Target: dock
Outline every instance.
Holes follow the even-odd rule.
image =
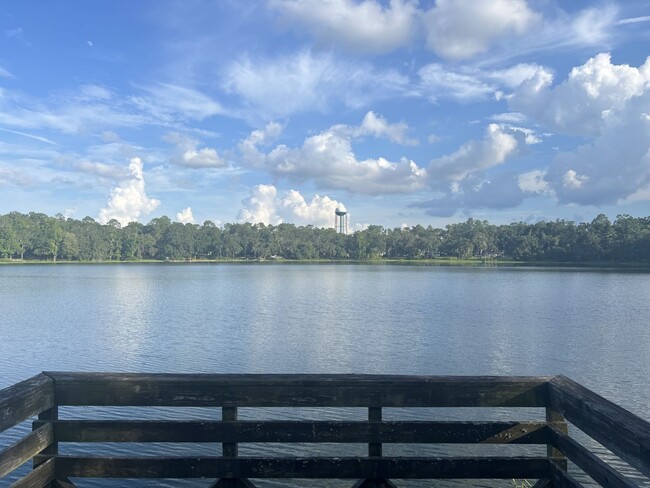
[[[650,479],[650,423],[566,377],[480,377],[376,375],[165,374],[45,372],[0,391],[0,433],[29,421],[31,430],[0,452],[0,485],[11,481],[11,488],[42,487],[73,488],[75,479],[100,478],[211,479],[213,487],[253,487],[258,479],[349,479],[351,487],[394,487],[402,480],[449,479],[496,479],[511,487],[510,480],[531,480],[537,486],[582,487],[570,472],[576,466],[600,486],[633,488],[639,485],[617,470],[622,463],[609,464],[573,436],[578,430],[595,440],[645,477]],[[429,408],[454,408],[461,419],[466,407],[485,409],[540,409],[540,420],[392,420],[402,409]],[[221,444],[214,454],[143,456],[106,455],[93,448],[98,443],[148,443]],[[334,409],[362,408],[363,419],[311,420],[239,419],[238,408],[267,408],[297,409],[311,407]],[[472,445],[472,453],[483,446],[512,445],[522,453],[505,455],[396,456],[385,452],[388,444]],[[73,414],[87,407],[175,407],[182,419],[127,419],[123,417],[93,419]],[[367,454],[360,456],[314,456],[300,443],[367,444]],[[240,445],[251,444],[294,444],[299,455],[240,455]],[[214,419],[194,418],[188,406],[214,408]],[[14,473],[31,461],[31,468],[17,480]],[[65,443],[75,443],[75,454],[65,453]],[[539,446],[539,455],[528,454],[533,445]],[[385,409],[390,409],[391,420],[384,419]]]

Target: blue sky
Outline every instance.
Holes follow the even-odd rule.
[[[412,1],[408,0],[128,1],[13,1],[0,4],[0,213],[34,211],[80,218],[146,222],[162,214],[183,222],[250,222],[332,225],[334,207],[345,204],[355,229],[373,223],[390,227],[419,224],[439,226],[473,217],[497,223],[562,218],[589,221],[598,214],[650,216],[650,9],[650,1],[462,0]]]

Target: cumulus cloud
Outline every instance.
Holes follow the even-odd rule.
[[[523,192],[529,194],[537,194],[542,195],[550,193],[551,188],[547,181],[545,181],[546,171],[542,170],[534,170],[520,174],[518,177],[518,185]]]
[[[433,8],[425,14],[425,24],[427,32],[427,46],[439,56],[455,60],[466,59],[489,50],[495,43],[509,36],[518,36],[525,33],[535,24],[541,20],[541,15],[530,9],[525,0],[438,0]]]
[[[521,145],[526,143],[528,129],[512,127],[502,124],[489,124],[483,139],[468,141],[451,154],[432,160],[427,170],[430,180],[430,185],[436,194],[435,198],[410,205],[419,208],[423,208],[427,214],[443,217],[449,217],[461,210],[468,211],[477,208],[487,208],[500,209],[513,207],[522,203],[526,193],[523,187],[532,177],[523,178],[512,171],[495,172],[490,170],[503,164],[518,153]]]
[[[315,195],[309,202],[297,190],[289,190],[279,195],[275,186],[260,184],[252,188],[248,197],[241,202],[243,206],[238,215],[240,221],[269,224],[276,225],[285,222],[301,225],[313,225],[317,227],[328,227],[333,225],[334,211],[341,203],[326,196]]]
[[[414,207],[423,208],[427,214],[440,217],[449,217],[461,210],[468,212],[474,209],[481,208],[500,209],[516,207],[522,203],[525,195],[519,185],[518,176],[512,172],[504,172],[487,177],[483,175],[474,175],[460,182],[452,183],[450,191],[442,193],[438,198],[410,205]]]
[[[601,53],[587,61],[584,65],[573,68],[566,80],[557,86],[553,86],[554,75],[546,70],[539,70],[529,79],[520,84],[509,99],[510,107],[556,130],[575,135],[597,135],[611,113],[625,108],[631,100],[645,92],[650,81],[650,61],[638,68],[627,65],[613,65],[609,54]]]
[[[373,101],[384,99],[402,92],[409,84],[408,78],[392,70],[380,71],[366,63],[354,63],[337,60],[329,53],[314,54],[306,49],[295,54],[274,59],[262,59],[252,60],[247,57],[242,58],[226,67],[223,79],[224,89],[241,97],[244,107],[254,113],[269,118],[283,117],[301,111],[326,111],[336,104],[341,104],[353,108],[362,107]]]
[[[573,68],[566,79],[557,85],[553,85],[553,76],[546,72],[540,72],[515,90],[509,101],[510,107],[524,113],[527,117],[560,133],[587,137],[588,141],[573,151],[561,153],[551,162],[544,178],[561,203],[574,203],[588,205],[614,204],[635,195],[650,182],[650,84],[650,59],[639,67],[612,64],[610,54],[599,54],[580,66]]]
[[[165,141],[176,145],[176,150],[170,159],[175,164],[195,169],[206,168],[217,168],[227,166],[227,162],[219,155],[215,149],[207,147],[199,148],[200,142],[190,136],[176,132],[169,132],[163,138]]]
[[[391,162],[384,158],[358,160],[352,149],[352,139],[361,135],[369,134],[402,139],[404,129],[401,125],[393,126],[371,112],[358,127],[338,125],[316,135],[307,138],[301,147],[292,148],[285,145],[279,145],[268,152],[261,152],[257,144],[257,137],[249,137],[239,144],[245,164],[268,171],[273,175],[299,181],[313,180],[319,186],[337,189],[343,189],[356,193],[373,194],[410,192],[423,187],[426,181],[426,171],[414,162],[404,158],[397,162]]]
[[[181,223],[186,224],[193,224],[194,222],[194,218],[191,207],[187,207],[181,211],[176,214],[176,220]]]
[[[104,224],[113,219],[118,220],[123,226],[132,221],[137,221],[140,216],[147,215],[153,211],[160,205],[160,201],[155,199],[149,198],[146,194],[142,160],[137,157],[130,159],[129,168],[130,177],[122,182],[111,190],[111,194],[108,202],[106,208],[101,209],[99,216],[99,222]]]
[[[414,2],[402,0],[391,0],[387,7],[375,0],[364,0],[360,2],[349,0],[271,0],[270,4],[286,22],[308,30],[323,44],[341,46],[354,52],[363,53],[384,53],[406,45],[410,41],[418,11]]]
[[[386,139],[397,144],[408,145],[418,145],[418,140],[407,137],[408,125],[404,122],[390,123],[383,117],[369,110],[363,118],[361,125],[357,126],[339,125],[334,126],[330,129],[353,138],[357,138],[367,136]]]
[[[591,142],[580,146],[577,150],[560,154],[549,166],[546,178],[562,203],[575,203],[589,205],[614,204],[633,195],[650,183],[650,122],[640,111],[650,111],[650,92],[638,98],[635,102],[638,107],[628,109],[608,121],[607,125],[601,128],[601,134]]]
[[[449,182],[458,182],[477,172],[483,171],[504,163],[506,159],[516,154],[519,144],[517,132],[498,124],[490,124],[487,128],[484,139],[468,141],[453,153],[431,161],[428,170],[430,176],[434,182],[445,184]]]

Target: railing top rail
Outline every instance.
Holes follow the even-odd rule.
[[[553,407],[564,414],[566,419],[644,474],[650,477],[650,423],[568,378],[560,375],[553,378],[549,383],[550,400]]]
[[[169,373],[97,372],[75,372],[45,371],[44,374],[58,382],[83,381],[109,381],[113,380],[130,381],[171,382],[202,382],[211,384],[276,386],[290,384],[325,386],[355,386],[367,384],[373,386],[394,386],[395,382],[403,385],[450,384],[464,383],[468,385],[505,384],[527,383],[531,385],[544,384],[551,380],[554,376],[503,376],[441,375],[407,375],[385,374],[267,374],[245,373],[241,374],[217,373]]]
[[[343,374],[338,375],[210,374],[81,373],[47,372],[54,381],[58,405],[133,406],[208,406],[295,407],[307,406],[358,407],[376,406],[393,407],[543,407],[548,405],[547,383],[551,377],[408,376],[394,375],[365,375]]]
[[[52,407],[54,402],[53,383],[53,379],[42,373],[1,390],[0,391],[0,432],[8,429],[28,418]]]

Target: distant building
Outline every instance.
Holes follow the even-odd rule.
[[[335,227],[336,232],[347,235],[348,231],[348,220],[347,211],[344,205],[342,204],[335,209]]]

